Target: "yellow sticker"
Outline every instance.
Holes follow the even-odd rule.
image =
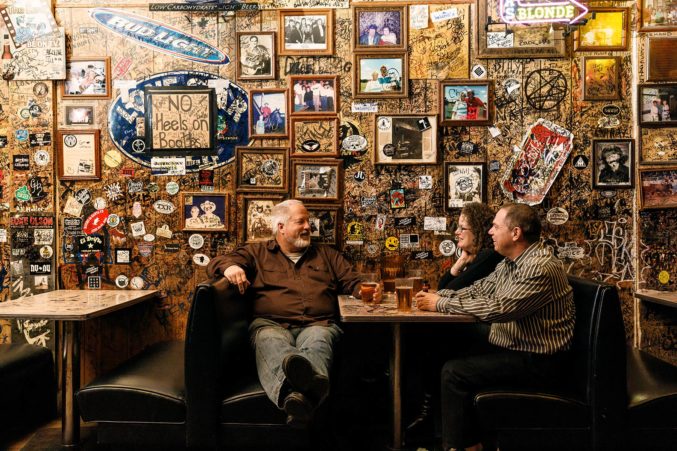
[[[399,240],[397,237],[391,236],[386,239],[385,243],[385,247],[389,250],[397,250],[399,247]]]
[[[663,270],[658,275],[658,279],[661,284],[666,284],[668,283],[670,279],[670,275],[667,271]]]

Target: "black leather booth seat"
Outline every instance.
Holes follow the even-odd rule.
[[[0,442],[17,433],[29,430],[42,423],[54,418],[56,414],[56,385],[53,358],[50,350],[42,347],[25,344],[0,344],[0,397],[4,407],[0,409]]]

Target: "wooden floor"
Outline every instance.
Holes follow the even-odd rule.
[[[56,419],[34,430],[5,443],[0,442],[0,450],[5,451],[53,451],[61,450],[61,419]],[[95,424],[82,423],[81,428],[81,440],[83,445],[79,448],[82,451],[96,450]]]

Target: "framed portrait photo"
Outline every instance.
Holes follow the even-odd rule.
[[[380,115],[376,114],[375,119],[375,132],[374,164],[437,164],[437,115]]]
[[[675,58],[674,52],[677,45],[677,36],[663,37],[648,36],[646,43],[646,77],[647,81],[673,81],[677,80],[677,58]],[[677,9],[675,13],[677,16]]]
[[[589,101],[600,100],[616,100],[620,99],[621,57],[585,57],[583,60],[583,100]]]
[[[284,200],[283,196],[266,196],[260,195],[258,196],[248,195],[243,196],[243,205],[242,209],[243,233],[242,240],[246,243],[265,241],[273,238],[273,229],[271,221],[271,216],[273,207]]]
[[[258,192],[262,191],[271,192],[287,192],[288,170],[288,150],[285,148],[267,147],[263,148],[241,147],[236,148],[236,157],[237,179],[236,184],[238,192]]]
[[[639,27],[639,32],[668,31],[677,30],[677,3],[671,0],[638,0],[638,4],[640,12]]]
[[[236,77],[239,80],[263,80],[276,78],[276,32],[237,32],[236,43],[237,64]]]
[[[374,6],[353,6],[353,27],[354,31],[353,50],[368,50],[372,52],[386,52],[396,50],[407,50],[407,9],[405,5],[389,4]]]
[[[279,28],[281,35],[279,42],[279,55],[332,55],[334,50],[334,39],[333,28],[334,14],[333,9],[316,9],[300,10],[279,10]]]
[[[341,200],[342,160],[325,159],[321,159],[292,160],[292,197],[304,201],[314,201],[337,202]]]
[[[672,127],[677,126],[677,84],[664,84],[648,85],[638,85],[639,117],[641,126],[647,127],[651,126],[656,127]]]
[[[61,85],[63,98],[93,98],[108,99],[111,95],[111,57],[82,57],[80,58],[70,58],[66,64],[66,79]]]
[[[309,117],[291,117],[291,157],[311,157],[315,158],[338,157],[339,155],[338,143],[340,122],[338,117],[325,118]]]
[[[354,85],[353,98],[400,98],[408,96],[408,68],[406,52],[387,54],[355,54],[354,70],[355,74],[353,78]]]
[[[486,165],[483,163],[465,163],[445,162],[445,205],[446,209],[456,209],[463,208],[467,203],[474,202],[482,202],[486,200]]]
[[[666,168],[640,169],[639,173],[640,185],[640,204],[642,209],[658,209],[677,208],[677,167]]]
[[[341,208],[337,205],[316,205],[310,204],[306,206],[308,212],[311,231],[310,234],[312,242],[327,244],[337,246],[340,242],[340,237],[338,232],[340,229],[340,214]]]
[[[250,137],[271,138],[288,136],[288,116],[287,112],[288,102],[286,89],[252,89],[249,96],[250,102]]]
[[[59,178],[63,180],[99,180],[101,176],[100,153],[100,131],[91,129],[89,130],[61,130],[57,131],[57,159]]]
[[[446,80],[439,83],[439,110],[442,116],[441,125],[488,125],[492,123],[493,115],[493,80],[484,80],[450,81]]]
[[[228,194],[208,194],[200,192],[182,193],[181,212],[181,226],[183,231],[220,232],[228,231],[229,205],[229,199]]]
[[[290,77],[289,84],[291,88],[292,97],[289,110],[291,114],[318,115],[334,115],[338,113],[339,109],[339,99],[340,95],[338,75],[295,75]]]
[[[628,45],[629,37],[629,8],[590,8],[589,13],[585,16],[587,23],[580,25],[577,30],[574,38],[576,51],[596,51],[619,50],[626,50]]]
[[[64,108],[64,122],[66,126],[71,126],[94,125],[94,105],[66,105]]]
[[[593,143],[593,187],[599,189],[628,189],[634,187],[634,141],[630,139],[595,139]]]

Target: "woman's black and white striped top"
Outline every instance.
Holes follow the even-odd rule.
[[[437,294],[441,296],[436,305],[437,311],[451,313],[469,313],[483,321],[492,323],[489,340],[492,344],[513,350],[547,354],[569,349],[573,334],[575,318],[575,309],[572,290],[561,262],[547,249],[540,243],[534,243],[517,258],[513,261],[507,258],[498,264],[494,272],[470,286],[460,290],[440,290]]]

